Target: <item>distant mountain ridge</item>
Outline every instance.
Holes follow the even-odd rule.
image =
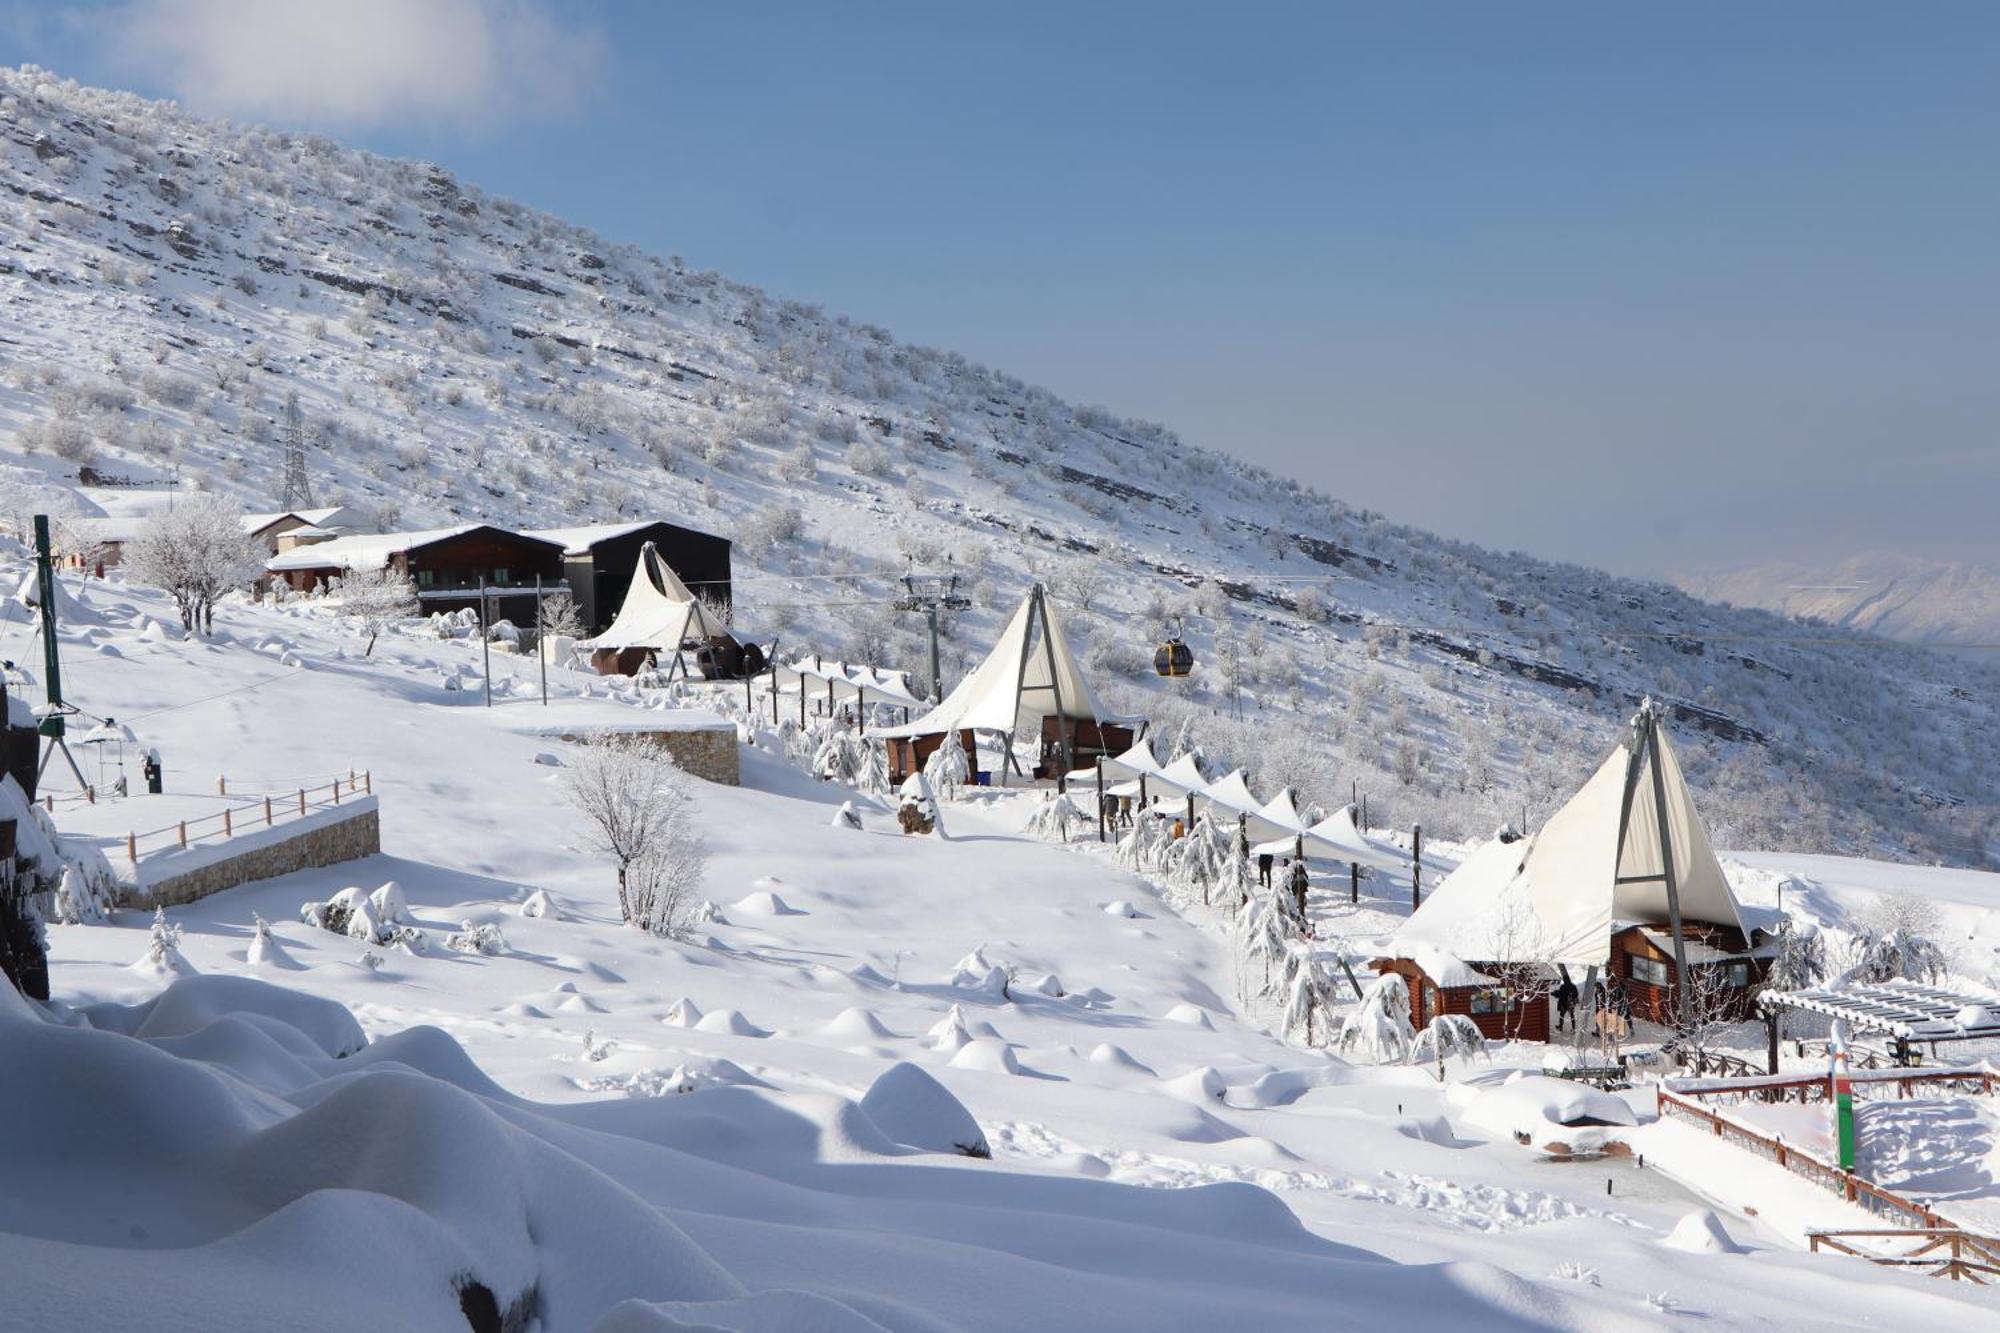
[[[1977,565],[1880,552],[1857,555],[1830,565],[1764,564],[1721,573],[1678,577],[1675,584],[1697,597],[1736,606],[1757,607],[1904,642],[1946,645],[2000,643],[2000,573]]]

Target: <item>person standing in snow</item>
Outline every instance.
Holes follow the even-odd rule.
[[[1266,888],[1271,887],[1274,856],[1268,852],[1258,854],[1258,865],[1260,885]]]
[[[1561,981],[1554,994],[1557,1014],[1556,1025],[1558,1030],[1574,1030],[1576,1023],[1576,1008],[1579,996],[1578,988],[1565,970],[1561,973]]]
[[[1304,858],[1288,859],[1288,885],[1296,901],[1299,920],[1303,923],[1307,918],[1307,903],[1310,884],[1309,872]]]

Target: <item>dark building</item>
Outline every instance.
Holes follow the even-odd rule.
[[[309,592],[351,571],[392,567],[406,574],[414,584],[426,612],[477,608],[481,584],[486,585],[493,618],[531,626],[536,616],[535,588],[538,577],[546,589],[561,585],[565,577],[563,546],[557,542],[480,523],[451,529],[346,537],[295,548],[268,561],[267,570],[282,577],[294,591]]]
[[[560,544],[563,550],[563,570],[588,634],[598,634],[612,622],[624,600],[637,565],[641,548],[650,541],[668,566],[695,595],[721,607],[726,617],[732,605],[731,576],[731,543],[728,539],[661,521],[649,521],[533,531],[529,535]]]

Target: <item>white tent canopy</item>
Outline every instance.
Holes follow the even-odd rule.
[[[835,702],[853,700],[864,705],[870,702],[885,703],[905,707],[921,707],[927,702],[914,691],[906,672],[805,656],[789,664],[776,664],[773,669],[776,687],[781,694],[796,694],[803,689],[808,699],[832,697]]]
[[[1106,781],[1147,779],[1160,780],[1164,772],[1149,739],[1142,738],[1126,751],[1118,756],[1106,756],[1095,767],[1075,770],[1068,776],[1071,784],[1093,782],[1100,771]]]
[[[1027,594],[985,659],[938,705],[910,723],[876,732],[881,737],[915,737],[965,729],[1040,739],[1044,721],[1054,716],[1070,721],[1126,723],[1140,720],[1107,711],[1093,691],[1059,623],[1049,614],[1043,589],[1038,585]]]
[[[1410,855],[1396,845],[1363,832],[1354,821],[1352,807],[1344,807],[1305,830],[1303,839],[1306,855],[1345,862],[1393,873],[1408,873],[1412,864]],[[1285,854],[1293,850],[1299,841],[1295,836],[1279,836],[1252,849],[1259,853]]]
[[[1532,838],[1488,844],[1443,880],[1399,932],[1392,945],[1405,956],[1418,947],[1438,949],[1472,962],[1536,962],[1586,967],[1607,965],[1615,922],[1655,924],[1671,917],[1667,886],[1669,859],[1681,919],[1744,930],[1741,914],[1706,834],[1665,731],[1650,703],[1642,707],[1632,729],[1578,793]]]
[[[590,642],[594,647],[612,649],[642,648],[676,653],[690,637],[704,640],[729,634],[726,626],[690,591],[660,555],[650,541],[641,547],[635,572],[619,612],[607,629]]]

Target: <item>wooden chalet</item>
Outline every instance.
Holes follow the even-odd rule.
[[[1671,1027],[1693,1026],[1698,1007],[1703,1020],[1752,1018],[1755,994],[1766,978],[1773,947],[1748,925],[1716,858],[1656,709],[1648,702],[1600,769],[1534,837],[1503,836],[1483,846],[1440,883],[1391,941],[1391,953],[1372,966],[1403,976],[1409,987],[1413,1022],[1421,1026],[1440,1014],[1465,1013],[1486,1035],[1545,1040],[1550,1029],[1549,989],[1563,972],[1577,985],[1583,1022],[1598,984],[1620,983],[1633,1017]]]
[[[478,608],[481,584],[487,587],[490,617],[530,626],[536,617],[536,579],[546,588],[564,586],[563,547],[557,542],[485,524],[470,525],[425,531],[342,537],[297,547],[269,559],[265,568],[297,592],[311,592],[355,570],[394,568],[410,577],[426,612]]]
[[[922,772],[929,759],[943,744],[948,731],[910,736],[892,736],[884,741],[891,784],[899,786],[912,775]],[[957,734],[966,757],[968,773],[976,769],[978,752],[975,733],[970,729],[963,729]]]

